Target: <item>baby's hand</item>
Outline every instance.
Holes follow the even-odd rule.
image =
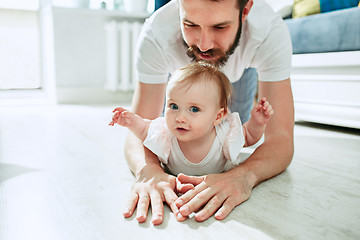
[[[267,123],[271,117],[273,115],[274,111],[272,108],[272,107],[266,99],[265,97],[262,97],[259,101],[254,107],[252,112],[252,116],[257,123],[262,124],[262,125]]]
[[[132,120],[131,120],[134,114],[125,109],[121,107],[117,107],[119,108],[116,108],[112,111],[115,113],[112,119],[112,122],[109,123],[109,126],[114,126],[115,122],[116,123],[122,126],[127,127],[132,123]]]

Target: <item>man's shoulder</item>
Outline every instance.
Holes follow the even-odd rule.
[[[179,17],[179,12],[178,7],[176,1],[171,1],[163,7],[153,13],[153,15],[148,18],[145,23],[145,28],[152,33],[151,34],[155,41],[157,41],[163,45],[167,45],[170,44],[181,36]]]
[[[253,34],[260,35],[257,37],[266,37],[266,36],[271,30],[281,19],[281,17],[275,13],[271,7],[266,3],[262,0],[256,0],[258,1],[254,1],[254,4],[247,18],[246,24],[252,35]]]

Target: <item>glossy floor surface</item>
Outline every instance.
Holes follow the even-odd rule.
[[[218,221],[213,218],[199,224],[193,217],[179,224],[166,206],[164,224],[154,227],[149,220],[142,224],[138,224],[135,218],[124,219],[122,214],[133,179],[123,155],[123,147],[126,128],[107,126],[111,118],[113,106],[81,106],[61,105],[59,106],[0,106],[0,240],[86,240],[99,239],[103,240],[122,239],[307,239],[360,239],[360,134],[358,130],[342,129],[312,124],[296,124],[295,129],[295,153],[292,164],[284,173],[259,185],[254,189],[251,199],[239,206],[224,221]]]

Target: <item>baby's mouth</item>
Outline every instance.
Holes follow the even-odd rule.
[[[177,131],[181,133],[187,132],[188,130],[184,128],[180,127],[176,128]]]

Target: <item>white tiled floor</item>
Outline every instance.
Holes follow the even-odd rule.
[[[133,178],[127,167],[123,154],[123,146],[126,129],[119,127],[111,127],[107,125],[111,118],[113,106],[49,105],[45,106],[0,106],[0,240],[45,239],[49,240],[64,239],[69,240],[74,239],[136,239],[153,236],[159,239],[216,239],[360,239],[360,134],[359,130],[341,129],[310,124],[297,124],[295,128],[295,153],[293,161],[287,171],[255,188],[250,200],[237,207],[227,219],[219,222],[212,218],[202,223],[198,223],[193,219],[189,219],[182,223],[178,223],[167,207],[165,213],[165,219],[162,225],[155,227],[148,221],[139,225],[134,218],[126,219],[122,218],[122,209],[125,205]]]

